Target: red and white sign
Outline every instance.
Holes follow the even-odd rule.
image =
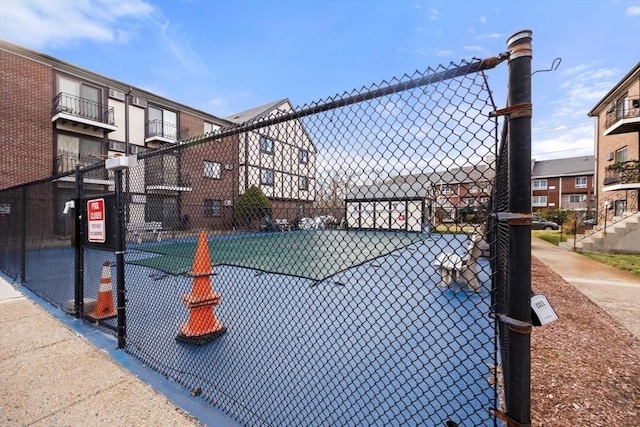
[[[99,199],[87,200],[88,237],[88,242],[103,243],[106,241],[105,214],[105,202],[103,198]]]

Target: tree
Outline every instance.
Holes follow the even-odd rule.
[[[271,216],[272,212],[271,203],[259,187],[252,185],[237,199],[234,208],[234,220],[236,224],[241,226],[250,227],[251,223],[258,219],[263,219],[266,215]]]

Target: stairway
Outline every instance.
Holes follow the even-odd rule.
[[[637,212],[626,212],[620,217],[614,217],[611,222],[607,227],[599,230],[581,240],[576,243],[575,250],[585,252],[625,253],[631,253],[640,254],[640,214]]]

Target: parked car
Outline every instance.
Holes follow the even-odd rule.
[[[533,215],[532,218],[531,230],[559,230],[559,225],[552,221],[547,221],[546,219]]]

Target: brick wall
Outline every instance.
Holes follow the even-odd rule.
[[[0,189],[50,176],[53,168],[51,111],[53,95],[51,67],[4,51],[0,51],[0,106],[0,134],[2,146],[0,150]]]

